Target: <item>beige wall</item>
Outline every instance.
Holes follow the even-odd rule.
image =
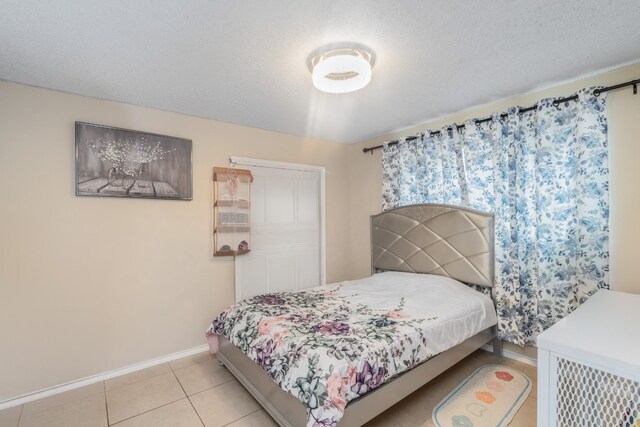
[[[611,285],[614,290],[640,293],[640,275],[636,272],[637,260],[637,246],[640,241],[640,227],[637,220],[640,210],[640,94],[634,96],[630,88],[610,92],[607,97],[610,153],[610,194],[611,210],[610,214],[611,234],[610,250],[611,262]],[[349,170],[351,190],[351,220],[350,239],[352,259],[351,275],[354,279],[370,275],[368,216],[381,210],[381,150],[376,150],[373,155],[362,153],[362,148],[378,145],[384,141],[430,129],[436,129],[452,123],[461,123],[470,118],[488,116],[495,111],[504,111],[513,105],[528,106],[545,97],[569,95],[581,88],[599,85],[605,86],[640,78],[640,63],[595,76],[567,83],[552,88],[473,108],[461,113],[451,115],[404,130],[361,143],[349,146]]]
[[[2,82],[0,84],[0,400],[204,344],[204,330],[215,315],[234,301],[233,258],[212,258],[212,166],[226,166],[230,155],[326,166],[327,281],[348,279],[348,225],[344,220],[348,199],[347,146],[160,111]],[[175,201],[80,197],[74,195],[74,121],[84,121],[193,139],[193,201]]]

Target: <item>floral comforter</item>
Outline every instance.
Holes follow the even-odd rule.
[[[244,300],[228,308],[215,319],[207,331],[207,335],[222,335],[263,368],[281,388],[295,396],[307,406],[309,427],[337,426],[348,402],[376,388],[390,379],[495,323],[495,312],[491,318],[492,305],[489,298],[454,280],[442,277],[387,272],[360,281],[313,288],[302,291],[265,294]],[[466,318],[473,328],[455,326],[450,318]],[[430,342],[438,336],[445,337],[445,343]],[[425,282],[426,278],[436,278],[435,283]]]

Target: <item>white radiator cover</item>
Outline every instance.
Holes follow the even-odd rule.
[[[640,296],[606,290],[600,290],[579,308],[538,337],[538,425],[566,427],[583,426],[611,426],[630,427],[640,423],[640,330],[637,326],[637,320],[640,315]]]

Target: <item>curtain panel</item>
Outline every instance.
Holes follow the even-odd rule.
[[[496,293],[500,338],[519,345],[533,345],[538,334],[575,309],[599,288],[609,288],[609,193],[608,146],[605,96],[595,97],[591,88],[578,91],[578,100],[566,102],[556,107],[551,99],[541,100],[535,110],[521,113],[517,108],[509,109],[505,118],[495,113],[490,121],[478,124],[470,119],[461,130],[454,125],[433,136],[427,134],[416,139],[383,146],[383,210],[416,203],[443,203],[464,206],[495,213]]]

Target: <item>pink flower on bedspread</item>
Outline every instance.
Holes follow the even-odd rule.
[[[341,377],[339,373],[335,372],[328,377],[327,382],[327,390],[329,399],[334,407],[336,407],[343,414],[346,404],[346,397],[345,397],[348,380]]]
[[[282,329],[282,330],[273,334],[273,336],[276,342],[276,349],[280,348],[284,343],[284,340],[287,335],[289,335],[289,331],[286,329]]]
[[[259,321],[258,326],[258,331],[259,335],[268,335],[272,336],[276,344],[276,348],[278,348],[284,343],[284,339],[289,333],[288,329],[281,326],[284,316],[279,316],[277,317],[265,318]]]
[[[388,316],[394,319],[398,319],[410,317],[408,315],[402,311],[392,310],[393,311],[389,311]]]
[[[258,331],[260,335],[268,335],[275,324],[276,324],[277,320],[276,318],[264,318],[259,321],[258,327]]]

